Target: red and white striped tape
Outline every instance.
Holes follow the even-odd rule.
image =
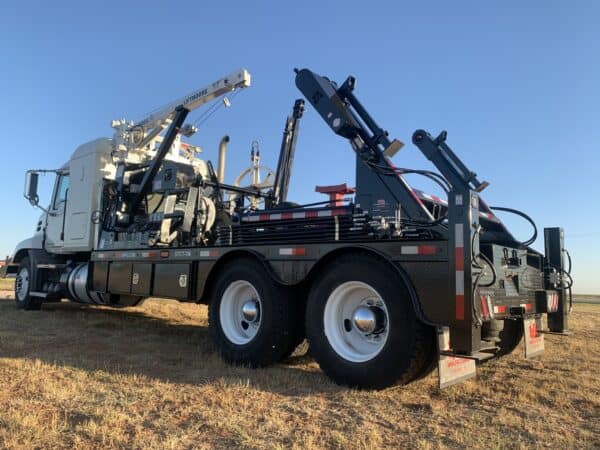
[[[280,248],[279,251],[279,255],[282,256],[305,256],[306,254],[306,248],[298,247],[293,247],[291,248]]]
[[[401,246],[401,254],[406,255],[435,255],[438,251],[438,247],[434,245],[422,245],[416,246]]]
[[[454,251],[455,267],[455,283],[456,287],[455,298],[455,316],[456,320],[465,320],[464,283],[464,239],[463,224],[455,224],[455,247]]]
[[[336,208],[338,209],[318,210],[312,210],[291,212],[273,213],[266,213],[246,216],[242,217],[242,221],[247,222],[256,222],[280,220],[305,219],[309,218],[330,217],[349,214],[349,210],[342,208]]]

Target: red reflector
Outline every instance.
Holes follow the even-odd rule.
[[[458,271],[463,271],[464,269],[464,248],[462,247],[456,247],[455,250],[455,270]]]
[[[533,311],[533,304],[529,303],[524,305],[525,306],[525,310],[528,311]]]
[[[487,302],[487,296],[485,295],[481,295],[480,298],[481,303],[482,311],[483,318],[488,318],[489,316],[489,314]]]
[[[464,295],[456,295],[456,307],[455,314],[456,320],[464,320]]]
[[[432,255],[437,253],[437,247],[432,245],[423,245],[418,247],[418,254],[423,255]]]
[[[555,312],[558,310],[559,300],[558,293],[554,292],[548,295],[548,303],[547,301],[548,307],[548,312]]]
[[[495,309],[498,312],[496,313],[502,314],[506,313],[506,306],[502,306],[504,305],[500,306],[496,306]]]

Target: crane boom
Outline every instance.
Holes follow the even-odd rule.
[[[170,103],[166,106],[131,126],[130,129],[142,127],[146,130],[152,129],[162,124],[174,115],[177,107],[182,106],[190,112],[220,96],[234,90],[249,87],[251,83],[251,74],[245,69],[241,69],[233,73],[214,82],[209,85],[194,91]]]
[[[250,75],[247,70],[241,69],[185,96],[173,102],[138,122],[126,125],[123,121],[113,125],[117,130],[114,141],[118,145],[123,145],[128,151],[145,148],[149,144],[157,142],[159,134],[168,126],[169,127],[155,154],[149,161],[138,191],[130,202],[121,210],[126,211],[135,211],[150,190],[153,181],[170,149],[177,138],[178,134],[182,132],[183,123],[188,113],[222,95],[232,91],[250,86]],[[128,170],[123,165],[123,171]]]
[[[132,151],[153,148],[153,144],[159,140],[159,136],[174,118],[178,108],[182,107],[190,112],[222,95],[235,90],[249,87],[251,83],[250,73],[245,69],[241,69],[202,88],[196,90],[170,103],[137,122],[128,122],[124,120],[113,120],[111,126],[115,129],[113,144],[115,150],[125,155]]]

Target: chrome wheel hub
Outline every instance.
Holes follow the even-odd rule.
[[[362,305],[356,308],[352,316],[352,322],[354,326],[358,331],[367,335],[380,332],[385,328],[385,314],[383,310],[374,306],[366,306]]]
[[[355,362],[366,362],[377,356],[386,344],[390,326],[387,308],[383,299],[373,286],[359,281],[349,281],[343,283],[333,290],[326,301],[323,318],[324,332],[333,350],[341,357],[348,361]]]
[[[242,315],[245,320],[251,323],[256,322],[259,318],[259,305],[257,301],[253,300],[250,300],[245,302],[242,306]]]
[[[254,339],[260,328],[261,322],[261,300],[255,287],[249,282],[245,280],[238,280],[232,282],[225,290],[222,296],[219,309],[220,324],[223,332],[227,339],[234,344],[239,345],[243,345],[247,344]]]

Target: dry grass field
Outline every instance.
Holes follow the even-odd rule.
[[[315,362],[300,351],[277,367],[255,370],[224,365],[218,358],[207,334],[206,307],[151,300],[140,307],[116,310],[63,303],[45,306],[40,312],[16,311],[7,291],[1,294],[0,306],[0,448],[206,448],[219,447],[252,448],[448,448],[465,447],[488,448],[599,448],[600,440],[600,305],[577,305],[572,317],[573,336],[546,335],[546,352],[540,359],[527,361],[517,354],[479,366],[478,379],[439,392],[435,374],[408,386],[376,392],[353,391],[336,386],[321,374]]]

